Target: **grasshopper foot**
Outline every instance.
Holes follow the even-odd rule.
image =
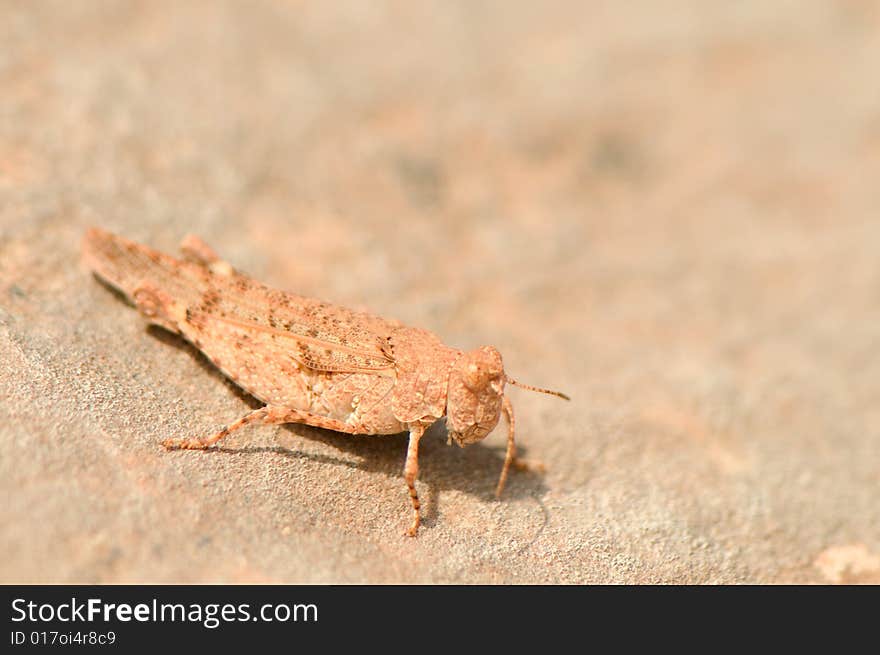
[[[416,537],[420,523],[420,517],[419,510],[415,509],[413,523],[407,530],[405,533],[406,536],[411,537]]]
[[[161,445],[168,450],[186,449],[190,449],[194,450],[199,449],[205,449],[208,445],[198,439],[174,439],[170,438],[162,441]]]

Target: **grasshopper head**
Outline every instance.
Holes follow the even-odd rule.
[[[482,346],[461,356],[452,370],[448,382],[447,405],[447,425],[450,439],[463,446],[482,440],[494,429],[498,422],[501,411],[506,379],[500,354],[493,346]]]

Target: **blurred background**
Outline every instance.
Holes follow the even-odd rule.
[[[880,582],[880,85],[880,3],[866,1],[484,2],[0,2],[0,490],[0,580],[7,582]],[[457,348],[493,343],[516,379],[569,392],[572,403],[513,389],[519,440],[527,456],[545,463],[547,473],[514,475],[502,503],[491,496],[503,458],[504,431],[466,450],[445,447],[442,425],[423,443],[420,485],[427,517],[417,540],[404,539],[410,509],[402,478],[405,436],[352,438],[299,426],[241,431],[218,452],[165,454],[157,442],[168,436],[209,434],[254,406],[184,343],[152,328],[93,279],[79,262],[79,240],[88,225],[99,225],[171,253],[186,232],[200,234],[234,265],[273,285],[391,316],[432,330]]]

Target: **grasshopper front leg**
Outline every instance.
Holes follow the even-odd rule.
[[[515,442],[515,418],[512,404],[506,395],[502,398],[502,409],[508,423],[508,432],[506,453],[501,475],[496,488],[496,497],[500,498],[506,483],[510,467],[512,464],[515,468],[519,468],[519,463],[516,457],[517,452]]]

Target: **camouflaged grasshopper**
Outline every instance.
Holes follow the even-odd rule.
[[[416,490],[419,439],[433,422],[446,415],[449,442],[463,446],[482,440],[495,428],[503,411],[508,421],[507,451],[495,494],[500,495],[516,455],[513,407],[504,392],[506,383],[568,399],[564,394],[519,383],[505,375],[499,351],[487,345],[466,353],[444,345],[433,333],[398,322],[266,287],[234,269],[197,237],[189,236],[180,244],[184,259],[180,260],[94,227],[85,234],[83,245],[85,261],[98,276],[124,293],[148,321],[182,336],[200,350],[232,381],[265,404],[211,436],[191,439],[167,439],[161,443],[168,449],[205,449],[235,430],[250,424],[300,423],[346,433],[378,435],[410,432],[404,474],[415,516],[407,534],[414,537],[420,524],[419,499]]]

